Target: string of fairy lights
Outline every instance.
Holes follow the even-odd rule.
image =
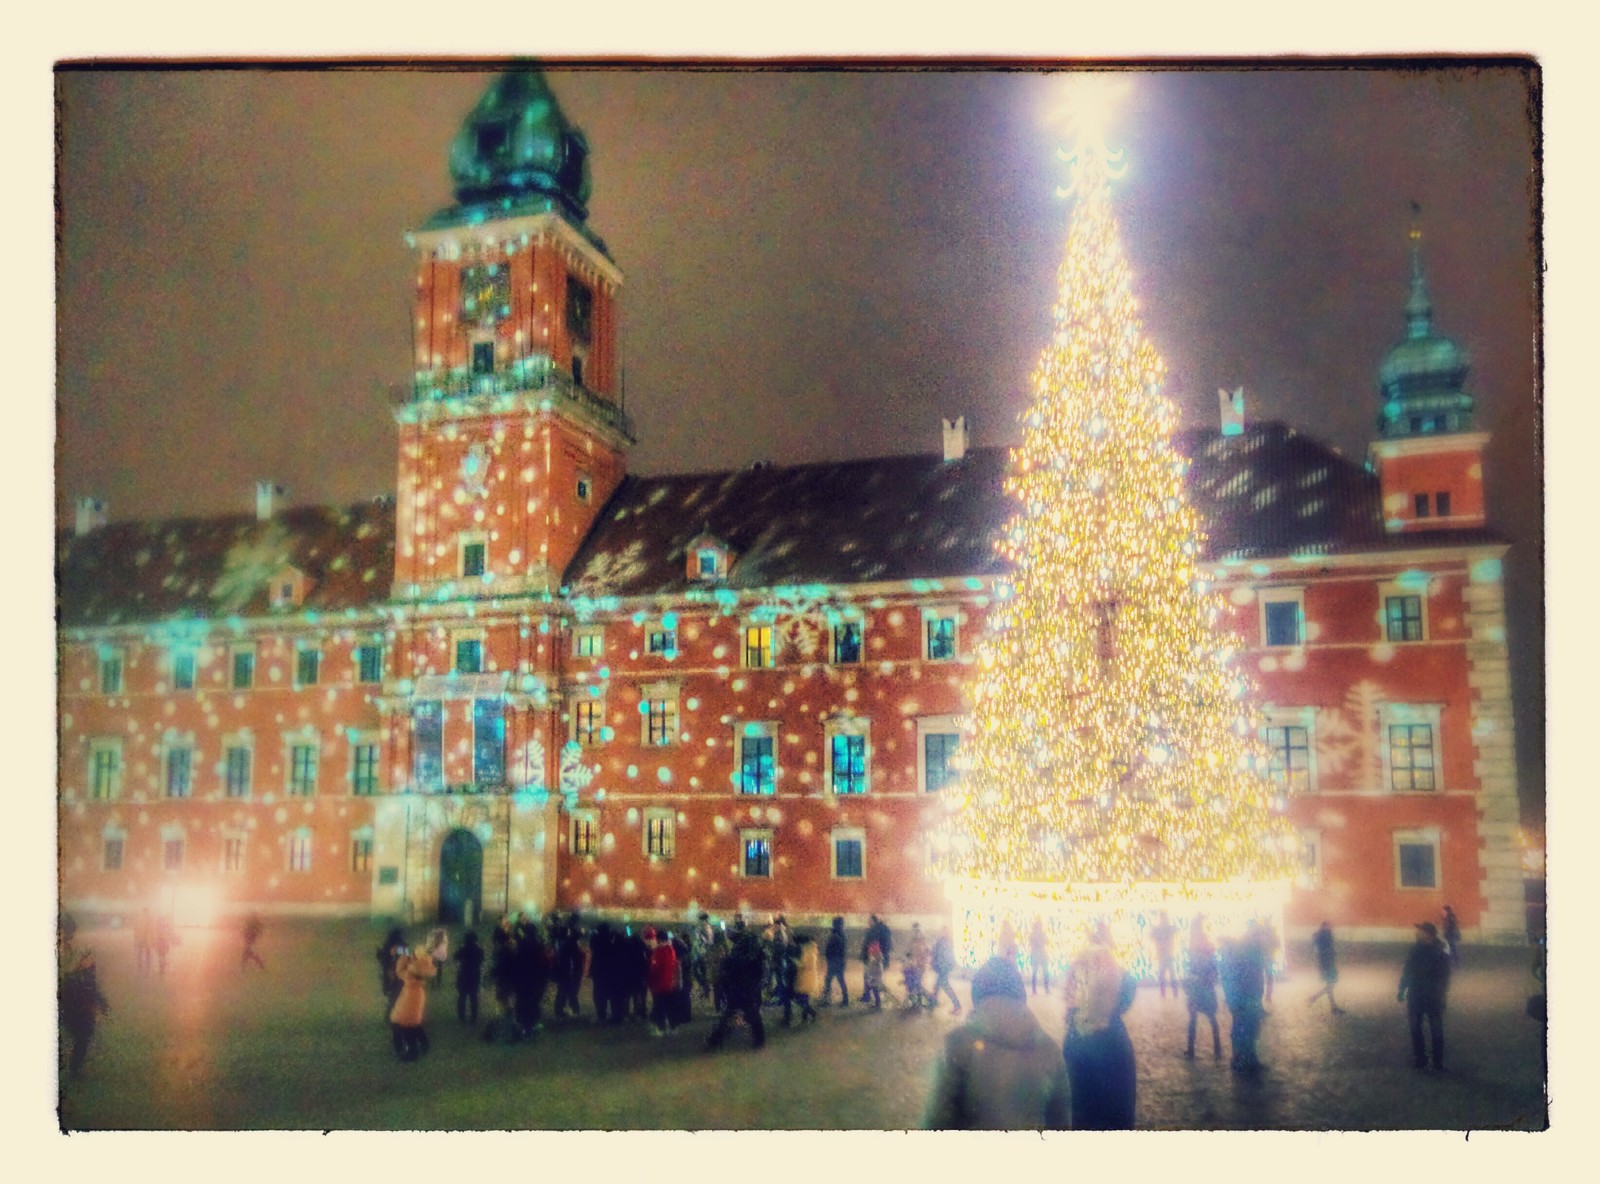
[[[946,878],[1094,883],[1276,880],[1292,874],[1297,844],[1257,733],[1248,680],[1233,666],[1233,642],[1219,630],[1220,606],[1198,566],[1204,533],[1184,487],[1186,462],[1173,448],[1176,408],[1160,393],[1164,364],[1144,332],[1111,202],[1110,185],[1120,159],[1082,126],[1069,162],[1073,207],[1055,306],[1053,336],[1032,377],[1033,395],[1006,487],[1019,506],[996,545],[1011,567],[980,640],[962,749],[961,783],[935,836],[934,865]]]

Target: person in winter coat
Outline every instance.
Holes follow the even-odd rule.
[[[1417,936],[1404,965],[1397,998],[1406,1003],[1415,1068],[1420,1070],[1428,1067],[1423,1030],[1425,1021],[1431,1043],[1432,1069],[1442,1072],[1444,1068],[1444,1046],[1443,1017],[1451,972],[1449,954],[1441,940],[1436,926],[1429,921],[1416,925]]]
[[[1326,995],[1333,1015],[1343,1015],[1345,1010],[1338,1006],[1332,990],[1338,979],[1338,974],[1333,934],[1330,923],[1323,921],[1312,938],[1312,948],[1324,986],[1307,999],[1307,1006],[1314,1004],[1317,999]]]
[[[397,960],[407,949],[405,936],[402,930],[397,927],[390,930],[383,942],[377,947],[376,958],[379,969],[380,988],[384,998],[384,1012],[387,1017],[399,995],[402,984],[396,971]]]
[[[699,988],[702,998],[708,1000],[712,998],[712,979],[708,962],[709,951],[715,940],[715,934],[709,913],[701,912],[696,923],[691,930],[689,943],[691,972],[690,977],[691,984]]]
[[[462,947],[455,955],[456,969],[457,1015],[461,1023],[476,1026],[479,1013],[479,1000],[482,968],[485,956],[476,933],[469,930],[464,937]]]
[[[246,917],[242,929],[243,945],[241,955],[241,972],[252,962],[259,968],[264,970],[264,963],[256,949],[256,945],[263,931],[263,924],[258,914],[252,913]]]
[[[765,1043],[765,1032],[761,1012],[761,1002],[765,958],[760,937],[746,928],[741,921],[736,923],[731,946],[722,963],[718,986],[723,1002],[717,1022],[707,1040],[707,1048],[718,1048],[738,1016],[742,1017],[752,1036],[752,1049],[760,1049]]]
[[[428,983],[436,976],[437,968],[428,953],[400,955],[396,964],[396,972],[401,981],[401,990],[390,1015],[394,1047],[399,1060],[408,1062],[417,1060],[429,1050],[430,1044],[424,1026]]]
[[[1176,946],[1177,928],[1173,925],[1165,911],[1160,911],[1156,923],[1150,927],[1150,938],[1156,957],[1158,990],[1160,997],[1165,998],[1168,984],[1172,986],[1174,995],[1178,995],[1178,981],[1176,971]]]
[[[646,1019],[648,1015],[647,992],[647,979],[650,952],[641,934],[625,931],[622,943],[622,980],[626,997],[633,1016],[640,1019]]]
[[[559,928],[556,943],[556,964],[555,969],[556,991],[553,1008],[557,1018],[580,1014],[579,995],[583,972],[584,954],[578,922],[570,921]]]
[[[1212,1031],[1214,1060],[1222,1060],[1222,1048],[1217,1017],[1218,1000],[1216,990],[1218,978],[1218,971],[1216,950],[1205,930],[1203,918],[1197,916],[1192,926],[1187,959],[1187,972],[1183,984],[1188,1010],[1188,1031],[1186,1059],[1194,1059],[1197,1019],[1203,1015],[1208,1019]]]
[[[919,1008],[934,1006],[924,989],[924,979],[931,957],[930,948],[920,928],[920,923],[913,923],[911,937],[905,957],[904,981],[907,997],[907,1006]]]
[[[892,950],[892,940],[889,928],[876,914],[871,914],[861,949],[861,960],[864,966],[868,961],[869,949],[873,942],[877,944],[885,966],[889,965],[889,960]]]
[[[1004,1129],[1063,1130],[1069,1127],[1070,1106],[1067,1070],[1052,1041],[1028,1008],[1022,977],[1014,962],[995,957],[977,972],[972,981],[973,1012],[967,1022],[948,1034],[924,1122],[925,1129]]]
[[[1224,940],[1221,947],[1220,977],[1225,999],[1231,1014],[1230,1041],[1232,1051],[1231,1066],[1236,1072],[1254,1073],[1261,1067],[1256,1048],[1264,1013],[1263,996],[1265,985],[1264,952],[1259,942],[1247,936]]]
[[[844,918],[836,915],[832,920],[824,952],[826,964],[826,974],[821,995],[821,1006],[831,1006],[832,986],[837,981],[841,995],[841,1006],[849,1007],[849,996],[845,978],[845,968],[847,953]]]
[[[863,1003],[871,1001],[870,1006],[875,1010],[881,1010],[884,991],[884,978],[886,966],[886,959],[878,942],[870,941],[867,948],[863,976],[863,987],[861,996]]]
[[[722,972],[724,964],[731,948],[727,932],[719,929],[714,935],[707,949],[706,962],[707,975],[711,984],[713,1006],[719,1015],[723,1011],[725,1002],[722,986]]]
[[[1132,1129],[1135,1121],[1137,1072],[1134,1049],[1122,1017],[1134,1000],[1137,983],[1118,963],[1112,949],[1109,932],[1102,926],[1096,926],[1088,946],[1074,959],[1067,976],[1068,1013],[1063,1054],[1071,1087],[1072,1129],[1103,1130]]]
[[[68,1074],[75,1079],[81,1075],[100,1017],[109,1014],[109,1005],[98,986],[95,958],[92,950],[72,951],[72,961],[60,984],[59,991],[60,1026],[70,1044]]]
[[[936,1007],[941,992],[949,998],[952,1004],[952,1015],[961,1015],[962,1006],[950,983],[950,977],[956,967],[956,963],[950,931],[946,926],[933,945],[930,957],[930,965],[936,977],[932,993],[932,1005]]]
[[[689,944],[679,932],[671,931],[666,935],[677,958],[677,986],[672,994],[669,1006],[669,1013],[673,1027],[683,1027],[693,1020],[693,955]]]
[[[445,972],[449,962],[449,932],[441,926],[429,932],[425,946],[425,951],[435,964],[437,975],[437,986],[442,990],[445,985]]]
[[[810,1000],[820,991],[822,981],[821,962],[815,940],[808,933],[796,936],[790,948],[793,952],[790,961],[792,967],[789,988],[785,998],[784,1027],[790,1026],[793,1003],[798,1003],[801,1010],[800,1024],[816,1020],[817,1014]]]
[[[652,928],[646,928],[642,936],[649,953],[647,984],[652,998],[651,1036],[662,1037],[671,1033],[673,1026],[671,1014],[672,997],[678,986],[678,960],[671,942]]]
[[[513,968],[516,1024],[520,1036],[525,1038],[544,1030],[541,1020],[543,999],[548,983],[548,970],[544,946],[537,923],[525,918],[514,930]]]
[[[598,1023],[622,1024],[625,1014],[625,1000],[620,984],[619,948],[616,935],[608,922],[601,922],[597,927],[591,944],[590,973],[593,1000]]]

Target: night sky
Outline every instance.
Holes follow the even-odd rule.
[[[939,450],[939,417],[966,414],[977,444],[1016,443],[1031,371],[1047,338],[1068,211],[1051,107],[1060,80],[1040,72],[873,71],[551,70],[556,97],[590,142],[594,189],[589,221],[625,273],[621,346],[628,408],[639,434],[632,471],[659,473]],[[57,519],[68,527],[76,495],[107,497],[114,520],[251,511],[255,478],[283,481],[295,502],[351,502],[395,488],[395,436],[388,391],[409,381],[412,260],[402,235],[451,200],[446,147],[490,75],[457,71],[67,71],[59,73]],[[1149,333],[1169,366],[1168,390],[1190,424],[1214,422],[1217,387],[1245,386],[1250,418],[1284,420],[1361,458],[1374,430],[1377,364],[1403,333],[1412,200],[1419,203],[1436,329],[1468,349],[1479,425],[1493,433],[1487,468],[1491,521],[1514,545],[1507,576],[1525,803],[1543,813],[1542,469],[1538,451],[1535,77],[1522,69],[1455,64],[1448,68],[1136,71],[1113,138],[1129,155],[1115,198]]]

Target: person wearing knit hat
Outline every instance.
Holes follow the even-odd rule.
[[[973,1009],[968,1020],[947,1036],[924,1123],[925,1129],[1068,1129],[1070,1108],[1066,1067],[1055,1046],[1028,1007],[1022,978],[1014,959],[993,958],[976,972],[972,982]]]

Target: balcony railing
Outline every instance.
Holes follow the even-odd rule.
[[[408,393],[404,387],[393,388],[390,395],[398,405],[414,405],[458,401],[487,400],[516,395],[542,393],[554,402],[561,401],[581,409],[630,440],[635,440],[631,419],[620,406],[573,381],[570,375],[555,368],[547,357],[520,359],[506,369],[485,373],[474,373],[465,369],[424,371],[417,372]]]

